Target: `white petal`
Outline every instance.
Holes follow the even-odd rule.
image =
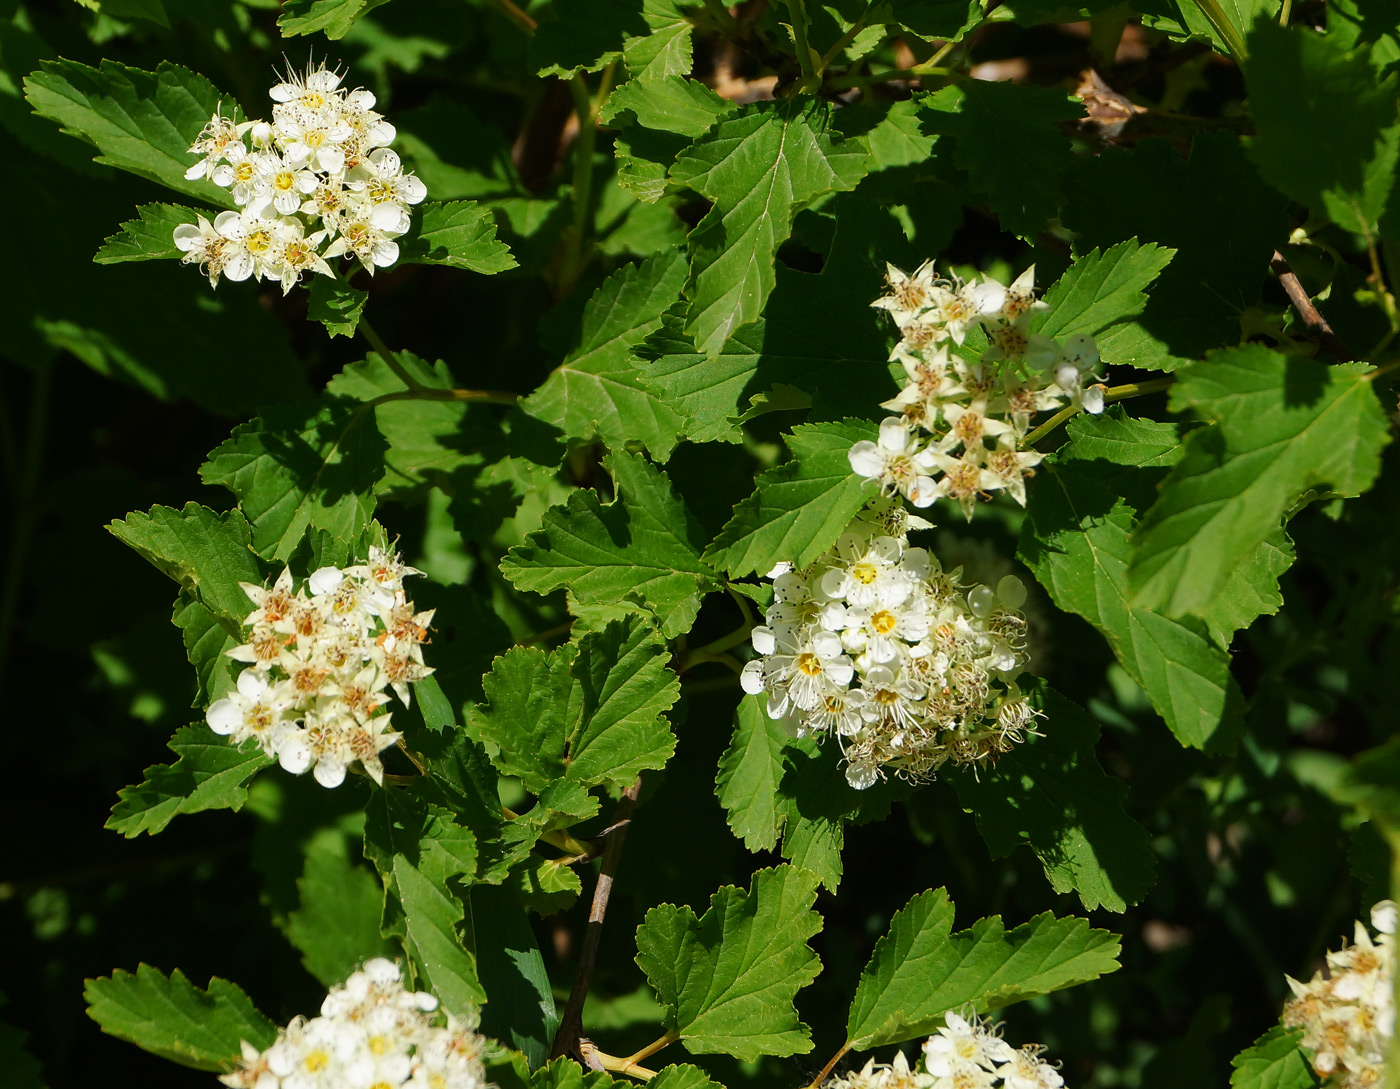
[[[427,195],[426,185],[417,177],[410,174],[400,177],[395,187],[396,194],[409,204],[416,204],[422,201]]]
[[[341,764],[322,761],[316,764],[313,774],[318,783],[324,787],[331,788],[339,786],[344,780],[346,772],[345,766]]]
[[[294,734],[281,741],[277,747],[277,755],[280,765],[291,774],[303,774],[310,765],[311,755],[309,747],[303,738],[298,734]]]
[[[385,239],[375,244],[371,253],[372,260],[375,265],[381,267],[387,267],[393,264],[398,259],[399,247],[397,243],[389,239]]]
[[[853,472],[861,476],[874,479],[882,476],[884,471],[884,459],[874,442],[864,440],[854,444],[848,454],[848,459]]]
[[[308,586],[312,594],[318,596],[333,593],[339,586],[344,577],[341,570],[332,566],[319,568],[308,577]]]
[[[763,664],[761,660],[756,660],[746,663],[740,675],[741,687],[747,694],[756,694],[762,691],[765,687],[763,675]]]
[[[215,733],[226,736],[233,733],[243,724],[243,714],[231,699],[223,698],[212,704],[206,711],[206,722]]]

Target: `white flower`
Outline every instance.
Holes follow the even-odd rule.
[[[413,174],[403,174],[400,157],[390,149],[381,147],[373,151],[352,171],[347,174],[347,183],[350,188],[362,193],[374,204],[395,203],[401,206],[420,203],[426,195],[426,185]]]
[[[853,445],[848,456],[853,471],[859,475],[879,482],[883,494],[901,493],[917,507],[929,506],[936,496],[934,482],[927,472],[932,466],[927,452],[923,451],[913,433],[898,419],[887,419],[881,423],[878,443],[865,440]]]
[[[264,673],[248,668],[238,675],[235,691],[211,704],[206,713],[206,722],[215,733],[228,736],[234,744],[239,744],[251,737],[257,738],[265,751],[272,751],[278,736],[291,721],[290,713],[293,701],[288,693],[279,686],[271,685]]]
[[[398,205],[390,203],[357,208],[343,216],[339,226],[339,234],[323,254],[328,258],[349,254],[354,255],[371,275],[377,267],[386,267],[398,260],[399,246],[393,239],[407,230],[407,215]]]

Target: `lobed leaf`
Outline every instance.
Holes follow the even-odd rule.
[[[1117,969],[1118,938],[1109,932],[1090,928],[1086,919],[1057,918],[1046,912],[1007,932],[999,916],[980,919],[968,930],[952,933],[954,911],[945,889],[919,893],[895,915],[885,936],[879,940],[857,987],[848,1018],[847,1047],[868,1049],[928,1035],[941,1025],[944,1014],[971,1002],[982,1013],[1094,979]]]
[[[289,941],[302,953],[302,963],[310,974],[327,987],[340,984],[364,961],[375,956],[393,957],[395,951],[381,936],[379,927],[385,890],[370,872],[346,857],[345,838],[337,829],[332,835],[314,837],[307,846],[304,867],[297,881],[298,906],[288,914],[284,930]]]
[[[448,202],[425,202],[415,210],[410,230],[400,241],[400,260],[406,263],[443,264],[485,274],[499,273],[516,267],[518,263],[507,245],[496,238],[497,227],[490,208],[474,201],[459,200]]]
[[[555,426],[574,439],[603,441],[611,450],[622,450],[631,442],[641,443],[657,460],[666,461],[684,427],[684,417],[644,385],[629,350],[660,326],[663,312],[678,299],[687,274],[682,252],[672,251],[651,257],[639,266],[624,266],[602,283],[584,309],[580,343],[521,406],[525,412]]]
[[[197,988],[177,969],[169,976],[143,963],[134,974],[117,969],[112,976],[86,980],[84,992],[90,1017],[107,1033],[130,1042],[158,1056],[195,1069],[218,1071],[231,1069],[241,1058],[240,1042],[246,1040],[261,1049],[270,1046],[277,1034],[277,1027],[256,1010],[248,996],[234,984],[213,977],[207,990]]]
[[[1097,722],[1079,706],[1047,687],[1040,698],[1045,717],[1038,736],[1030,736],[980,774],[956,773],[949,776],[966,811],[971,812],[994,860],[1006,857],[1020,844],[1028,845],[1038,856],[1055,893],[1076,892],[1086,911],[1101,907],[1118,912],[1141,901],[1155,881],[1155,857],[1147,830],[1122,809],[1127,785],[1103,772],[1093,752],[1101,731]]]
[[[1136,528],[1138,511],[1150,503],[1160,471],[1150,467],[1171,461],[1175,444],[1153,424],[1110,414],[1076,422],[1069,441],[1046,462],[1041,478],[1031,491],[1018,553],[1059,607],[1085,618],[1103,634],[1124,670],[1140,685],[1181,744],[1215,751],[1228,749],[1242,725],[1243,696],[1230,674],[1228,654],[1214,642],[1205,623],[1197,618],[1174,619],[1151,610],[1134,599],[1128,581],[1132,531]],[[1102,458],[1105,450],[1117,451],[1119,465]]]
[[[1277,1025],[1266,1032],[1249,1047],[1232,1060],[1231,1089],[1311,1089],[1322,1084],[1320,1079],[1315,1075],[1300,1045],[1302,1031]]]
[[[194,223],[198,214],[195,209],[172,204],[146,204],[137,208],[138,218],[122,223],[118,234],[108,237],[93,259],[95,263],[103,264],[160,259],[180,259],[185,255],[174,245],[173,232],[178,226]]]
[[[355,335],[369,293],[353,287],[341,279],[323,275],[315,275],[311,281],[308,308],[308,318],[322,323],[331,337]]]
[[[709,909],[699,918],[688,908],[665,904],[650,910],[637,932],[637,961],[666,1008],[666,1028],[675,1032],[693,1054],[725,1053],[750,1062],[763,1055],[787,1056],[812,1050],[809,1029],[799,1021],[792,1003],[798,990],[812,981],[820,971],[820,962],[805,942],[819,930],[822,921],[813,909],[818,879],[806,871],[783,866],[757,871],[747,893],[734,886],[723,887],[711,897]]]
[[[1209,361],[1182,368],[1171,395],[1175,411],[1190,409],[1213,424],[1187,436],[1184,455],[1161,486],[1161,497],[1147,512],[1135,534],[1131,576],[1136,589],[1135,602],[1173,616],[1207,611],[1234,569],[1254,553],[1309,490],[1350,497],[1369,489],[1378,472],[1380,451],[1389,440],[1388,426],[1363,364],[1333,366],[1282,355],[1256,345],[1213,354]]]
[[[158,505],[146,513],[134,512],[107,525],[108,531],[174,580],[189,594],[214,614],[231,635],[241,632],[243,620],[252,611],[250,601],[240,582],[260,584],[264,578],[251,546],[250,525],[238,510],[220,514],[192,502],[180,510]]]
[[[1172,249],[1149,243],[1141,246],[1134,238],[1101,252],[1096,248],[1077,258],[1046,293],[1045,301],[1053,308],[1032,318],[1031,330],[1061,340],[1077,334],[1096,335],[1112,325],[1141,313],[1147,301],[1144,291],[1170,263],[1175,253]]]
[[[754,104],[725,119],[684,151],[669,171],[673,185],[691,188],[714,203],[712,208],[690,234],[691,269],[686,291],[691,303],[685,327],[701,353],[716,353],[735,329],[758,318],[775,284],[774,262],[778,245],[790,234],[793,214],[813,199],[829,192],[853,189],[866,172],[867,151],[863,143],[830,131],[830,109],[824,102],[793,99],[782,102]]]
[[[168,745],[180,758],[172,764],[147,767],[142,783],[122,788],[105,827],[132,839],[143,832],[153,835],[163,830],[175,816],[213,809],[241,809],[247,798],[246,783],[259,771],[275,762],[255,745],[236,747],[201,722],[179,728]]]
[[[755,493],[739,504],[715,541],[706,549],[705,560],[736,577],[769,571],[778,561],[790,561],[804,568],[834,544],[852,518],[876,492],[876,485],[852,472],[847,455],[855,442],[876,437],[876,428],[867,422],[849,419],[797,426],[786,438],[793,459],[759,475]]]
[[[24,80],[25,96],[36,113],[59,123],[65,131],[98,147],[97,161],[152,180],[180,193],[225,208],[234,207],[230,193],[205,179],[187,180],[184,173],[199,160],[187,150],[225,97],[206,78],[190,70],[163,60],[154,71],[146,71],[104,59],[96,69],[72,60],[49,60]]]
[[[322,31],[330,40],[337,40],[345,36],[360,17],[389,0],[285,0],[276,24],[285,38]]]
[[[500,566],[505,575],[517,588],[544,593],[565,587],[584,605],[610,605],[625,601],[637,603],[654,613],[665,637],[670,638],[690,629],[704,593],[716,588],[715,574],[700,557],[699,528],[685,506],[676,498],[664,473],[639,456],[617,451],[603,460],[615,480],[619,497],[605,507],[590,490],[572,492],[566,504],[546,511],[541,528],[509,552]]]
[[[225,485],[234,495],[252,527],[252,545],[257,554],[271,561],[286,561],[309,527],[319,528],[340,539],[353,540],[367,527],[375,509],[374,486],[385,471],[385,442],[375,426],[374,417],[362,407],[323,401],[273,406],[261,416],[235,428],[229,438],[212,452],[199,472],[204,483]]]

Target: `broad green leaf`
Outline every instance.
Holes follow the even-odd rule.
[[[138,218],[121,224],[119,233],[108,237],[94,257],[94,263],[102,264],[159,259],[181,259],[183,255],[173,242],[173,232],[179,225],[195,223],[198,213],[194,209],[172,204],[147,204],[137,208]]]
[[[153,835],[162,831],[176,815],[220,808],[240,810],[247,799],[246,783],[260,770],[275,762],[253,743],[241,748],[214,733],[202,722],[179,728],[168,745],[180,758],[172,764],[147,767],[143,782],[119,790],[118,800],[105,827],[131,839],[143,832]]]
[[[537,390],[521,403],[524,411],[559,428],[568,436],[583,440],[600,439],[612,450],[622,450],[631,442],[642,443],[657,460],[664,461],[673,449],[684,426],[684,417],[643,385],[629,350],[660,326],[662,315],[678,298],[687,274],[682,252],[674,251],[650,258],[639,266],[624,266],[598,287],[584,311],[580,342]]]
[[[659,1071],[649,1083],[653,1089],[723,1089],[721,1084],[712,1079],[702,1069],[690,1064],[669,1064]]]
[[[108,1034],[119,1037],[163,1058],[200,1070],[221,1071],[231,1069],[241,1058],[240,1041],[245,1040],[261,1049],[270,1046],[277,1034],[277,1027],[256,1010],[248,996],[234,984],[213,977],[207,990],[198,989],[177,969],[169,976],[143,963],[134,974],[117,969],[112,976],[86,980],[84,992],[90,1017]]]
[[[959,40],[967,30],[976,25],[982,20],[984,13],[982,0],[889,0],[889,6],[894,22],[927,39]]]
[[[816,276],[779,265],[776,287],[759,320],[738,329],[716,354],[698,351],[676,310],[664,316],[662,326],[635,351],[643,382],[688,419],[687,435],[696,442],[742,440],[738,420],[751,412],[758,400],[783,385],[809,394],[827,418],[858,416],[879,419],[881,403],[898,392],[889,370],[892,325],[869,302],[883,293],[886,262],[910,251],[901,231],[886,209],[862,191],[837,195],[825,206],[835,212],[836,232],[822,272]]]
[[[1134,346],[1134,360],[1120,349],[1110,359],[1158,369],[1171,369],[1174,359],[1196,357],[1223,344],[1236,345],[1242,338],[1241,315],[1259,302],[1273,250],[1289,235],[1288,201],[1262,179],[1232,133],[1202,132],[1193,139],[1188,157],[1161,138],[1144,140],[1130,150],[1110,149],[1077,160],[1066,179],[1063,223],[1078,234],[1078,246],[1106,249],[1132,237],[1175,249],[1175,256],[1159,277],[1137,323],[1152,339]]]
[[[156,505],[148,513],[134,512],[107,525],[110,532],[167,575],[219,618],[229,633],[240,633],[244,619],[251,611],[249,598],[239,583],[262,584],[263,576],[251,547],[250,526],[240,511],[221,514],[191,502],[181,510]]]
[[[674,75],[652,80],[632,80],[615,89],[604,104],[599,118],[606,124],[621,127],[637,124],[644,128],[678,134],[695,139],[707,133],[719,119],[733,113],[738,107],[699,81]]]
[[[750,697],[741,700],[735,713],[734,735],[720,761],[716,785],[719,802],[725,810],[730,828],[750,851],[772,850],[777,844],[783,823],[779,786],[783,775],[782,751],[790,736],[763,711],[758,699]]]
[[[691,69],[690,24],[683,16],[676,0],[561,0],[554,0],[548,10],[551,18],[542,19],[530,42],[530,56],[540,76],[556,75],[568,79],[578,73],[596,71],[612,61],[623,60],[633,79],[651,80],[670,75],[687,75]]]
[[[703,594],[717,587],[714,573],[700,558],[701,531],[682,503],[676,498],[664,473],[637,455],[617,451],[603,460],[617,485],[618,499],[605,507],[591,490],[574,491],[565,506],[552,508],[544,515],[541,531],[530,534],[525,543],[510,550],[500,568],[517,588],[543,593],[565,587],[585,606],[632,601],[654,611],[665,637],[671,638],[691,628]]]
[[[383,475],[374,486],[375,493],[420,492],[426,483],[441,483],[458,470],[471,466],[481,466],[507,453],[497,407],[455,400],[391,400],[373,407],[373,425],[387,447],[382,453]],[[361,361],[350,364],[326,385],[326,397],[366,402],[403,390],[403,382],[375,352]],[[425,388],[447,390],[457,385],[443,361],[430,364],[405,351],[395,352],[400,366]]]
[[[691,271],[686,294],[692,301],[685,328],[703,354],[717,352],[735,329],[758,318],[775,284],[774,262],[778,245],[788,237],[794,213],[820,195],[854,188],[866,172],[867,150],[860,140],[844,140],[830,129],[830,107],[819,101],[794,99],[746,106],[738,115],[723,120],[685,151],[669,171],[674,185],[693,189],[714,203],[712,208],[690,234]]]
[[[971,1002],[983,1014],[1026,999],[1092,980],[1117,969],[1118,938],[1107,931],[1092,929],[1084,918],[1057,918],[1046,912],[1007,932],[999,915],[978,920],[970,929],[952,934],[954,909],[945,889],[922,891],[892,918],[888,932],[877,944],[859,982],[848,1018],[847,1045],[861,1051],[928,1035],[942,1024],[943,1014]]]
[[[477,885],[468,892],[468,932],[482,982],[491,999],[483,1011],[482,1032],[524,1052],[532,1068],[540,1066],[547,1060],[558,1020],[549,978],[527,914],[509,888]]]
[[[184,173],[199,160],[187,151],[222,101],[226,117],[235,114],[231,103],[204,76],[163,60],[152,73],[104,59],[96,69],[71,60],[51,60],[24,80],[25,96],[36,113],[60,123],[65,131],[95,145],[101,153],[96,161],[148,178],[176,191],[224,208],[234,206],[230,194],[207,180],[185,180]]]
[[[1314,1073],[1300,1045],[1303,1030],[1286,1028],[1279,1025],[1267,1031],[1248,1048],[1232,1059],[1231,1089],[1310,1089],[1322,1083]]]
[[[529,1083],[531,1089],[609,1089],[618,1084],[605,1071],[589,1071],[568,1056],[555,1059],[534,1072]]]
[[[336,40],[345,36],[359,18],[388,0],[285,0],[277,24],[284,38],[323,31],[330,40]]]
[[[924,98],[926,124],[935,132],[954,139],[953,159],[983,194],[1005,229],[1027,239],[1036,236],[1056,214],[1064,186],[1063,178],[1075,159],[1070,142],[1057,125],[1080,118],[1083,108],[1063,92],[1014,82],[972,80]]]
[[[181,632],[187,656],[196,673],[197,689],[193,706],[202,709],[228,693],[236,684],[236,677],[244,666],[229,658],[226,653],[243,642],[241,634],[235,634],[232,626],[194,598],[186,591],[182,590],[175,603],[172,622]]]
[[[793,459],[758,476],[756,492],[736,507],[734,515],[706,551],[705,559],[735,577],[766,572],[778,561],[790,561],[803,568],[832,546],[856,513],[877,493],[874,485],[851,471],[848,455],[854,442],[876,437],[875,427],[865,421],[845,420],[798,426],[786,439]]]
[[[1397,122],[1397,76],[1378,81],[1364,50],[1350,54],[1330,38],[1303,27],[1286,29],[1263,21],[1248,34],[1249,58],[1243,66],[1255,132],[1247,148],[1267,181],[1318,215],[1324,214],[1344,229],[1372,237],[1393,187],[1400,143],[1400,126]]]
[[[690,138],[669,132],[649,129],[633,125],[624,129],[614,140],[614,153],[617,170],[616,179],[619,186],[640,202],[653,205],[668,192],[668,170],[682,150],[690,145]]]
[[[1243,697],[1230,674],[1228,654],[1213,641],[1206,625],[1196,618],[1171,619],[1134,602],[1128,580],[1128,565],[1132,555],[1130,536],[1137,523],[1138,512],[1151,502],[1162,470],[1151,468],[1171,459],[1174,442],[1165,441],[1157,425],[1106,414],[1101,417],[1076,420],[1069,441],[1045,463],[1031,493],[1018,553],[1059,607],[1085,618],[1103,634],[1121,665],[1142,688],[1181,744],[1217,751],[1228,750],[1240,728]],[[1117,464],[1103,459],[1106,450],[1114,450]],[[1135,449],[1142,463],[1132,464]]]
[[[675,740],[664,714],[679,697],[679,681],[668,665],[670,651],[649,625],[634,613],[547,655],[534,647],[515,647],[497,659],[483,683],[491,707],[478,709],[471,716],[480,737],[498,749],[494,761],[501,773],[514,776],[537,795],[551,782],[563,777],[588,786],[603,783],[625,789],[642,770],[662,768],[675,749]]]
[[[297,881],[298,907],[286,916],[285,935],[302,954],[302,962],[308,972],[327,987],[340,984],[364,961],[375,956],[393,957],[393,947],[379,935],[384,893],[379,882],[367,869],[346,857],[346,838],[337,830],[334,835],[314,837],[308,846],[303,872]]]
[[[788,1056],[812,1050],[809,1029],[798,1020],[793,1004],[797,991],[812,981],[820,971],[820,961],[805,942],[820,930],[821,919],[813,910],[817,884],[815,875],[787,866],[755,872],[749,892],[728,885],[712,895],[709,908],[699,919],[688,907],[665,904],[649,910],[637,933],[637,961],[667,1009],[666,1028],[676,1032],[692,1054],[726,1053],[748,1062],[762,1055]]]
[[[1170,397],[1174,411],[1191,410],[1214,425],[1192,432],[1186,439],[1185,454],[1161,487],[1161,498],[1147,511],[1135,535],[1132,568],[1136,602],[1171,615],[1206,612],[1235,567],[1251,556],[1310,489],[1346,497],[1368,490],[1378,473],[1380,450],[1389,441],[1388,423],[1362,364],[1332,366],[1278,354],[1258,345],[1219,353],[1182,369]]]
[[[507,245],[496,238],[497,227],[490,208],[474,201],[452,201],[447,203],[425,202],[413,211],[411,230],[400,240],[400,259],[405,263],[444,264],[485,274],[499,273],[516,267],[517,262]]]
[[[252,527],[252,545],[257,554],[270,561],[286,561],[308,528],[314,526],[342,539],[355,540],[371,520],[375,505],[373,487],[385,471],[384,440],[377,430],[373,414],[364,407],[320,402],[273,406],[260,417],[235,428],[227,441],[213,451],[199,472],[205,484],[222,484],[233,493]]]
[[[368,807],[365,829],[365,856],[375,865],[385,885],[381,933],[401,939],[406,953],[416,964],[424,984],[436,994],[447,1010],[460,1018],[473,1012],[485,999],[472,954],[465,947],[457,929],[466,915],[455,885],[455,878],[472,879],[477,868],[477,847],[475,835],[442,807],[423,803],[410,796],[398,797],[394,788],[378,789]]]
[[[1062,339],[1078,334],[1095,336],[1113,324],[1140,314],[1148,301],[1142,291],[1154,281],[1175,255],[1173,250],[1152,244],[1140,245],[1132,238],[1101,253],[1097,248],[1077,258],[1045,295],[1045,301],[1053,308],[1048,312],[1042,312],[1031,320],[1031,329],[1049,337]],[[1119,360],[1105,357],[1110,364]]]
[[[1259,616],[1276,614],[1283,605],[1283,598],[1278,583],[1279,578],[1293,563],[1295,556],[1291,540],[1281,528],[1269,534],[1231,571],[1218,591],[1207,604],[1200,614],[1218,644],[1228,649],[1234,632],[1246,628]]]
[[[308,308],[308,318],[322,323],[330,336],[353,336],[357,329],[360,317],[368,298],[368,293],[353,287],[343,280],[323,275],[315,275],[311,281]]]
[[[1224,55],[1233,56],[1252,26],[1260,19],[1276,20],[1283,0],[1217,0],[1217,8],[1224,21],[1224,26],[1215,23],[1196,0],[1176,3],[1152,3],[1143,14],[1143,26],[1180,38],[1207,42]],[[1094,0],[1095,5],[1102,5],[1103,0]]]
[[[1119,912],[1141,901],[1155,881],[1155,858],[1147,831],[1122,810],[1127,786],[1103,772],[1093,752],[1100,732],[1098,723],[1082,709],[1052,690],[1044,689],[1040,706],[1046,716],[1035,725],[1041,736],[1031,736],[977,775],[955,772],[949,776],[966,811],[972,813],[994,859],[1004,858],[1020,844],[1029,845],[1039,858],[1055,893],[1076,892],[1087,911],[1100,907]]]

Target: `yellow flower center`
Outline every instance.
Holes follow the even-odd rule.
[[[880,610],[873,614],[870,619],[871,626],[877,633],[882,635],[887,634],[895,629],[898,622],[896,616],[888,610]]]
[[[798,670],[806,676],[815,677],[821,674],[823,670],[821,659],[813,652],[804,652],[797,656],[796,662]]]

